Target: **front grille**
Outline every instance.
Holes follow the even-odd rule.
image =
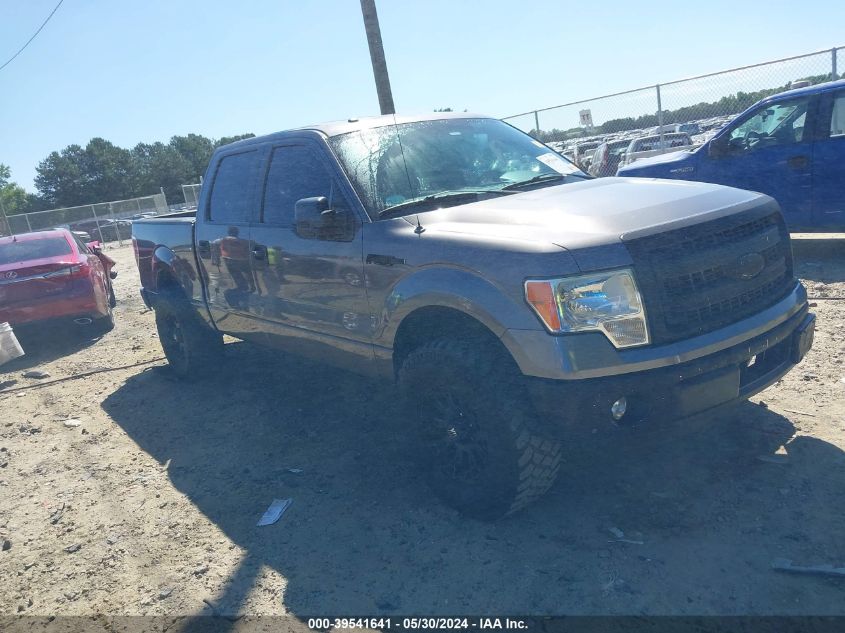
[[[794,284],[792,258],[787,229],[779,212],[764,207],[731,216],[626,242],[634,263],[636,277],[644,302],[653,344],[665,344],[712,331],[748,317],[776,303],[790,292]],[[751,279],[742,279],[738,269],[741,256],[758,253],[764,260],[763,269]]]

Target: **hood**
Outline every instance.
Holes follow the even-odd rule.
[[[556,245],[570,250],[611,244],[721,217],[767,202],[767,197],[757,193],[706,183],[638,178],[603,178],[545,188],[417,214],[427,236],[465,234],[476,239],[515,240]]]
[[[684,150],[667,153],[639,159],[627,165],[620,167],[619,173],[622,177],[630,173],[635,173],[641,168],[650,168],[656,166],[667,166],[666,172],[671,173],[672,167],[679,163],[690,162],[703,145],[691,150]]]

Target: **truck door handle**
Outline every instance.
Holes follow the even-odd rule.
[[[261,260],[265,259],[266,255],[266,248],[263,246],[256,246],[251,250],[253,257],[257,260]]]
[[[211,248],[209,240],[199,240],[197,243],[197,251],[201,257],[206,257],[210,255]]]
[[[806,168],[809,162],[808,157],[804,155],[796,155],[798,156],[793,156],[787,159],[787,164],[789,168],[796,169],[801,169]]]

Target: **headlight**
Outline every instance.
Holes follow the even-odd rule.
[[[616,270],[549,280],[529,280],[525,282],[525,298],[549,330],[554,333],[593,331],[603,332],[617,349],[648,344],[650,340],[641,297],[630,269]]]

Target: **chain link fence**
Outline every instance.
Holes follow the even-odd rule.
[[[616,161],[630,162],[640,152],[651,155],[705,142],[737,115],[764,97],[806,84],[816,84],[845,77],[845,47],[830,49],[631,90],[508,116],[504,120],[547,143],[586,169],[591,167],[592,153],[601,142],[608,141],[610,153],[616,152]],[[594,168],[594,175],[612,175],[616,173],[597,173]]]
[[[116,242],[120,245],[131,238],[131,221],[147,217],[152,217],[169,211],[164,193],[154,195],[124,200],[100,203],[7,216],[5,223],[0,219],[0,234],[11,235],[54,228],[65,228],[76,232],[84,239],[97,240],[104,243]]]

